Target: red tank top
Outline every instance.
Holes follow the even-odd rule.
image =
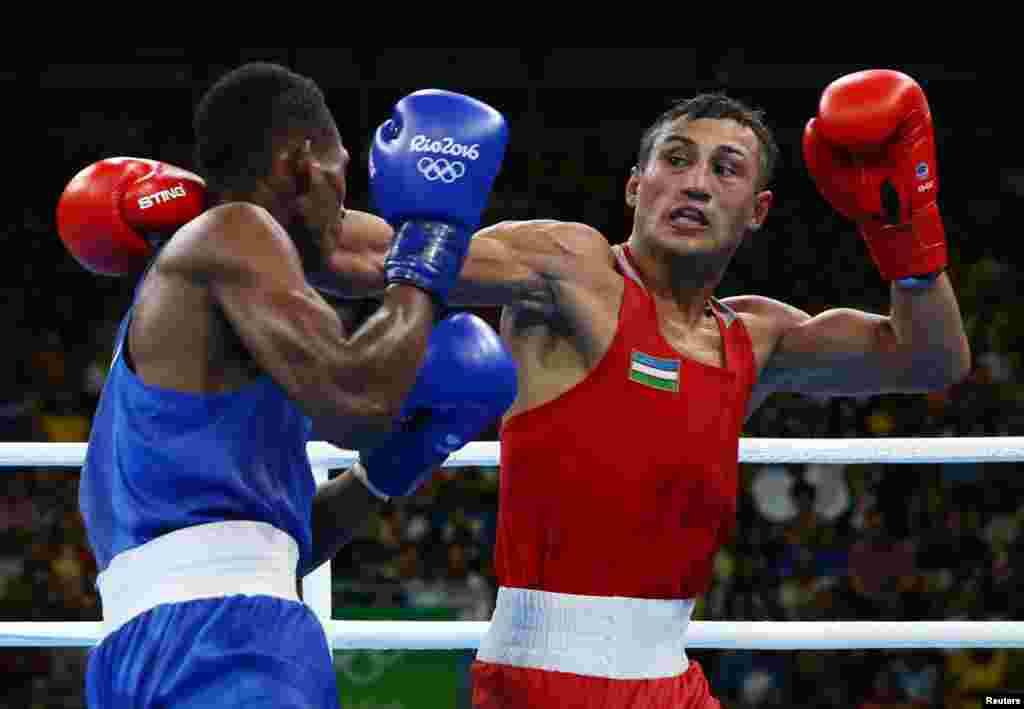
[[[625,287],[613,343],[596,368],[570,390],[549,402],[509,418],[501,428],[500,495],[494,566],[500,585],[575,594],[667,599],[690,598],[703,594],[710,586],[713,557],[735,527],[739,439],[756,371],[750,338],[741,319],[716,300],[712,308],[724,341],[726,368],[710,366],[679,355],[661,335],[654,302],[620,252],[618,269],[624,273]]]

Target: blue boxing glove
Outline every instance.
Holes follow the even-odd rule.
[[[384,499],[413,493],[431,473],[444,463],[448,456],[469,442],[509,408],[517,393],[517,376],[514,362],[495,331],[480,318],[468,313],[458,313],[442,320],[435,327],[429,340],[425,357],[414,385],[403,407],[401,423],[380,447],[360,452],[360,463],[354,466],[354,472],[375,495]]]
[[[404,97],[395,105],[392,117],[376,130],[370,152],[369,167],[371,198],[378,214],[390,223],[396,232],[384,263],[388,282],[408,282],[430,293],[440,305],[446,304],[446,296],[461,271],[471,236],[478,226],[504,155],[509,133],[504,117],[492,107],[469,96],[441,90],[421,90]]]

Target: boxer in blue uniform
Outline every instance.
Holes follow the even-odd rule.
[[[438,320],[500,166],[508,133],[500,113],[471,97],[435,90],[405,96],[373,139],[371,195],[396,232],[383,267],[388,284],[374,313],[357,323],[327,303],[305,278],[306,269],[333,268],[336,287],[360,276],[331,259],[339,244],[373,223],[343,209],[348,156],[320,90],[312,81],[277,65],[249,64],[224,75],[202,98],[195,115],[198,175],[152,160],[116,157],[87,167],[68,184],[57,208],[60,237],[83,266],[100,274],[129,274],[145,267],[117,336],[116,353],[96,412],[80,484],[80,505],[99,570],[98,582],[107,634],[90,654],[86,682],[87,706],[99,708],[337,707],[338,701],[330,650],[318,618],[297,598],[298,579],[332,556],[380,500],[411,493],[450,454],[501,415],[516,394],[515,367],[495,334],[484,322],[466,313]],[[360,464],[316,489],[305,448],[314,430],[316,438],[361,451]],[[460,180],[431,180],[418,166],[424,141],[473,146]]]

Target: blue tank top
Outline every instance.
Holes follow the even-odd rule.
[[[113,361],[94,418],[79,490],[79,502],[90,544],[100,571],[104,570],[114,556],[174,530],[205,523],[229,520],[265,521],[291,535],[298,544],[301,568],[306,568],[311,553],[311,513],[315,484],[305,448],[312,431],[311,421],[266,374],[240,390],[221,394],[194,394],[148,386],[129,367],[122,352],[131,316],[131,309],[120,324]]]

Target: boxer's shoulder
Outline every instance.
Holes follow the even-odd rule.
[[[156,262],[157,269],[166,274],[177,274],[204,281],[220,277],[243,277],[284,265],[301,272],[301,264],[297,250],[287,233],[266,209],[252,203],[233,202],[216,206],[181,229],[166,245]]]
[[[756,295],[741,295],[724,298],[721,302],[733,310],[748,332],[760,366],[766,364],[781,338],[788,332],[809,320],[812,315],[794,306],[772,298]]]
[[[735,312],[747,326],[759,329],[775,330],[780,329],[784,330],[804,322],[810,318],[809,314],[794,306],[769,297],[757,295],[740,295],[724,298],[721,302]]]

